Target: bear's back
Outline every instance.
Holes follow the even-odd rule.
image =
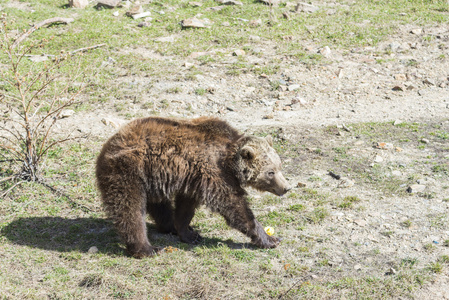
[[[168,156],[177,155],[189,160],[207,160],[207,157],[218,159],[218,156],[227,156],[227,151],[233,151],[237,142],[243,135],[226,122],[216,118],[204,117],[190,120],[174,119],[158,117],[149,117],[132,121],[122,128],[106,142],[100,156],[117,157],[125,155],[139,156],[144,153],[148,155]]]
[[[168,142],[174,139],[178,141],[185,140],[211,143],[209,142],[231,143],[236,141],[243,136],[226,122],[217,118],[206,117],[202,117],[190,120],[175,119],[158,117],[149,117],[132,121],[118,133],[122,138],[136,141],[142,139],[159,139]]]

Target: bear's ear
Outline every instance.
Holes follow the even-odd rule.
[[[270,146],[273,146],[273,140],[271,136],[266,136],[265,138],[266,140]]]
[[[253,148],[249,146],[245,146],[241,149],[240,153],[242,158],[248,160],[252,160],[255,156],[255,152]]]

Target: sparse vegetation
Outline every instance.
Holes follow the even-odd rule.
[[[53,129],[64,110],[77,104],[78,97],[85,87],[79,61],[71,65],[72,73],[67,73],[65,64],[70,64],[73,54],[62,49],[58,55],[53,55],[51,59],[38,66],[31,64],[26,57],[38,49],[46,47],[51,41],[44,38],[36,42],[25,40],[33,31],[27,31],[17,35],[12,28],[14,24],[14,20],[3,15],[0,19],[1,24],[0,63],[4,65],[0,76],[2,93],[0,95],[0,99],[6,110],[0,120],[4,123],[0,125],[0,158],[3,163],[8,162],[10,167],[6,171],[10,176],[1,179],[0,182],[9,179],[17,179],[29,181],[36,181],[41,180],[41,166],[48,151],[58,144],[74,138],[70,131],[63,137],[53,135]]]
[[[445,232],[448,223],[447,210],[449,130],[447,117],[427,111],[434,105],[446,112],[445,101],[428,101],[428,95],[447,93],[447,54],[442,54],[448,45],[439,29],[449,22],[447,0],[411,1],[350,1],[310,3],[320,9],[310,13],[296,11],[286,3],[271,7],[260,2],[243,0],[243,5],[225,6],[219,11],[209,9],[220,5],[211,0],[204,1],[200,7],[176,0],[161,2],[141,1],[144,11],[151,11],[150,27],[137,27],[143,20],[126,17],[127,8],[95,9],[92,2],[86,9],[69,8],[66,0],[0,0],[0,12],[15,20],[11,28],[15,38],[42,20],[56,16],[75,18],[70,25],[58,23],[34,31],[14,52],[51,59],[37,63],[24,55],[18,68],[20,83],[8,74],[8,55],[0,56],[0,110],[1,126],[11,131],[10,122],[23,121],[13,113],[22,108],[7,101],[6,95],[17,95],[17,83],[24,86],[44,69],[55,70],[45,80],[61,75],[40,95],[38,83],[30,88],[30,95],[36,95],[30,116],[46,116],[54,131],[45,142],[52,147],[41,153],[37,175],[66,193],[62,196],[37,183],[21,179],[19,186],[8,178],[22,173],[22,163],[10,162],[11,150],[0,148],[0,233],[2,298],[204,299],[376,299],[419,298],[421,285],[432,285],[434,276],[447,272],[449,240],[422,240],[432,232]],[[148,220],[148,232],[154,244],[165,248],[165,252],[155,257],[139,260],[128,257],[110,221],[106,219],[99,201],[94,178],[94,163],[100,147],[117,128],[98,123],[80,123],[103,114],[131,118],[151,115],[188,117],[206,114],[225,118],[242,130],[255,130],[274,137],[274,147],[282,156],[284,172],[294,188],[283,198],[250,190],[250,204],[258,220],[265,226],[271,226],[283,240],[276,249],[254,249],[247,238],[229,227],[223,218],[201,207],[190,224],[205,237],[199,245],[182,244],[176,235],[158,234],[152,222]],[[407,122],[389,118],[388,107],[398,107],[418,97],[425,107],[419,118],[404,110]],[[202,29],[182,29],[178,22],[196,15],[211,22]],[[52,104],[70,103],[76,118],[61,119]],[[106,43],[85,55],[68,55],[72,50]],[[87,139],[56,143],[71,133],[81,135],[92,133]],[[423,193],[407,193],[407,188],[419,181],[427,187]],[[406,74],[407,82],[385,79],[392,71]],[[310,123],[305,119],[312,110],[320,110],[320,117]],[[365,104],[381,106],[381,110],[365,115]],[[268,118],[255,120],[252,110],[264,111]],[[381,149],[375,146],[380,142],[390,143],[393,148]],[[414,27],[425,28],[424,33],[414,34],[408,31]],[[21,141],[14,150],[29,154]],[[245,56],[232,56],[235,49],[246,50]],[[332,56],[326,57],[320,50],[328,45]],[[432,72],[427,68],[436,62],[440,70]],[[173,37],[171,42],[155,41],[160,37]],[[428,89],[423,73],[434,83]],[[354,181],[352,186],[342,184],[347,177]],[[406,47],[395,52],[392,43]],[[44,140],[35,134],[37,148]],[[262,22],[257,26],[248,25],[257,18]],[[397,83],[404,91],[391,91]],[[384,160],[375,162],[376,154]]]

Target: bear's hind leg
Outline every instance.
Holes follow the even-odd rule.
[[[148,239],[146,227],[145,216],[145,210],[138,210],[133,212],[129,212],[127,216],[122,218],[121,221],[116,224],[116,227],[121,234],[125,239],[126,246],[128,254],[136,258],[141,258],[154,255],[163,249],[162,248],[151,246]]]
[[[115,188],[104,189],[103,200],[108,214],[114,222],[114,226],[126,245],[127,253],[133,257],[140,258],[148,256],[152,256],[162,249],[151,246],[147,236],[145,204],[145,194],[138,192],[141,188],[134,180],[129,184],[116,184]]]
[[[161,233],[170,233],[175,234],[177,233],[174,225],[173,218],[173,210],[172,206],[169,201],[156,203],[148,199],[147,204],[147,211],[151,217],[155,222],[157,230]]]
[[[176,229],[178,235],[181,241],[191,244],[197,244],[201,242],[202,238],[199,233],[193,230],[189,225],[194,215],[196,207],[198,205],[196,200],[192,198],[182,195],[178,195],[175,200],[175,216],[174,225]]]

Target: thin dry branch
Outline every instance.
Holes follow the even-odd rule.
[[[3,198],[18,185],[23,183],[24,181],[22,180],[18,182],[8,189],[3,193],[0,196],[0,198]]]
[[[94,49],[105,46],[107,45],[104,43],[102,44],[100,44],[92,46],[87,47],[74,50],[69,53],[72,55],[73,55],[78,52],[82,52]]]
[[[15,176],[8,176],[10,177],[5,177],[0,179],[0,182],[7,181],[11,179],[15,178]],[[4,162],[5,161],[0,161],[0,162]]]
[[[16,48],[20,43],[24,40],[32,33],[39,28],[50,24],[57,23],[63,23],[67,24],[72,22],[75,20],[72,18],[67,18],[55,17],[40,22],[35,25],[22,35],[16,40],[14,42],[12,46],[12,49]]]
[[[60,197],[65,197],[71,205],[77,207],[86,213],[92,212],[93,211],[89,208],[83,205],[78,203],[74,200],[67,194],[65,192],[58,189],[52,186],[41,180],[38,180],[37,182],[49,189],[53,192]]]

